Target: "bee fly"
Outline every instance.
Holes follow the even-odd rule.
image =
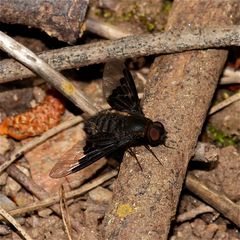
[[[166,136],[166,132],[162,123],[160,122],[154,122],[150,119],[144,116],[140,104],[136,88],[132,75],[127,69],[124,63],[116,60],[105,65],[103,77],[103,89],[107,97],[107,101],[112,108],[110,111],[102,111],[94,116],[89,118],[85,123],[84,129],[87,135],[85,147],[81,150],[78,144],[64,154],[61,160],[55,165],[51,171],[50,176],[54,178],[59,178],[78,171],[90,165],[105,156],[107,156],[117,151],[124,151],[128,150],[137,159],[130,147],[144,145],[155,157],[159,161],[154,153],[149,146],[153,147],[161,144],[165,144]]]

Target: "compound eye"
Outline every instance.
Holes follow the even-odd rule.
[[[153,128],[152,126],[149,130],[149,134],[152,141],[156,141],[160,138],[160,134],[159,129],[158,129],[153,126]]]
[[[159,122],[155,122],[151,124],[148,129],[147,136],[149,143],[152,146],[156,146],[160,144],[163,144],[165,141],[166,136],[166,132],[163,125]]]

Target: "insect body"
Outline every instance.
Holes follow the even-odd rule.
[[[85,123],[84,129],[87,135],[86,143],[82,153],[74,148],[65,154],[60,162],[55,165],[50,174],[51,177],[61,177],[80,170],[88,166],[103,157],[120,150],[124,151],[131,147],[136,146],[143,145],[153,153],[149,147],[149,145],[153,147],[165,143],[166,136],[166,132],[161,122],[154,122],[150,119],[145,117],[140,106],[140,101],[138,97],[136,88],[131,74],[121,62],[115,61],[116,62],[106,64],[104,74],[105,88],[109,89],[113,88],[112,93],[106,98],[113,110],[109,111],[103,111],[94,116],[89,118]],[[119,85],[114,86],[117,82]]]
[[[114,141],[114,139],[121,145],[123,145],[124,139],[128,144],[130,146],[145,145],[156,146],[164,142],[165,138],[165,134],[163,125],[159,122],[154,122],[148,118],[147,118],[142,115],[132,115],[122,114],[118,112],[103,111],[97,115],[89,119],[85,124],[84,129],[88,136],[88,141],[97,145],[99,142],[103,142],[103,139],[108,139],[108,141]]]

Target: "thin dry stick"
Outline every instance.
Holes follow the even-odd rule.
[[[44,200],[32,203],[27,206],[17,208],[9,211],[8,213],[15,217],[23,215],[27,213],[29,214],[34,211],[43,209],[49,207],[54,204],[58,202],[57,200],[56,202],[50,201],[49,203],[49,199],[52,200],[52,198],[51,197]],[[87,206],[86,201],[78,201],[79,204],[80,202],[81,209],[86,209],[88,205]],[[73,203],[72,202],[72,200],[69,200],[69,204]],[[0,220],[4,219],[2,218],[4,217],[0,216]]]
[[[239,227],[240,227],[240,206],[231,201],[229,198],[224,195],[219,193],[198,179],[197,177],[190,173],[188,173],[185,183],[186,187],[192,192],[198,196],[203,200],[210,205],[219,212],[225,217],[227,218]]]
[[[232,26],[230,27],[212,28],[197,29],[177,30],[153,34],[145,34],[134,36],[129,36],[119,39],[111,41],[101,41],[79,46],[69,47],[51,51],[45,52],[39,55],[42,59],[50,64],[54,68],[58,70],[71,69],[98,63],[107,62],[116,59],[121,59],[152,55],[155,54],[163,54],[181,52],[196,49],[203,49],[233,46],[240,46],[240,26]],[[2,60],[0,66],[0,82],[5,82],[34,76],[34,74],[22,65],[13,60]],[[3,48],[5,44],[0,37],[0,48]],[[51,82],[52,75],[45,80]],[[53,85],[56,84],[57,79],[53,79]]]
[[[15,219],[0,206],[0,213],[7,221],[13,225],[26,240],[32,240],[32,239],[27,233]]]
[[[222,101],[211,108],[209,112],[209,115],[211,115],[220,110],[233,103],[234,102],[239,101],[240,99],[240,90],[239,92],[235,94],[223,101]]]
[[[72,240],[71,233],[71,224],[70,217],[68,209],[66,202],[64,191],[64,189],[63,185],[61,185],[59,193],[60,201],[60,208],[62,216],[62,221],[63,219],[64,226],[66,230],[67,235],[69,240]],[[65,217],[65,213],[66,211],[66,215]],[[64,210],[65,207],[65,212]]]
[[[31,178],[27,176],[14,165],[10,165],[6,170],[9,175],[16,181],[20,184],[39,199],[42,200],[47,198],[51,195],[47,192],[40,186],[35,183]],[[61,213],[59,207],[60,206],[56,204],[50,207],[57,215],[61,217]],[[78,233],[78,231],[81,227],[80,223],[76,222],[73,222],[73,227]],[[4,158],[5,157],[1,156],[0,163],[2,163]]]
[[[215,210],[209,206],[203,205],[201,205],[197,207],[181,214],[177,216],[177,217],[176,221],[178,222],[182,222],[190,220],[194,218],[198,215],[206,213],[214,212]]]
[[[84,194],[85,193],[98,186],[116,176],[117,176],[118,172],[114,170],[111,171],[106,173],[85,184],[79,188],[69,192],[66,192],[65,196],[66,200],[74,198]],[[56,196],[50,197],[36,203],[34,203],[29,206],[24,207],[16,209],[9,211],[9,213],[13,216],[19,216],[19,215],[46,207],[48,207],[58,202],[59,202],[59,197],[57,194]]]
[[[5,51],[10,55],[26,66],[30,69],[35,72],[44,79],[49,82],[57,89],[77,106],[84,111],[91,115],[97,113],[97,108],[94,107],[89,99],[85,96],[83,92],[79,90],[61,74],[55,70],[46,63],[35,54],[27,48],[13,39],[7,36],[7,35],[0,31],[0,48]]]
[[[0,164],[0,173],[3,171],[11,164],[22,155],[28,151],[32,149],[38,145],[42,143],[49,138],[64,130],[73,126],[83,121],[83,118],[79,116],[77,116],[60,124],[53,128],[49,130],[40,136],[35,138],[31,141],[25,144],[14,152],[11,156],[9,160],[5,161],[1,166]]]
[[[91,32],[107,39],[111,39],[112,40],[121,38],[127,36],[131,35],[131,33],[125,32],[120,29],[117,27],[108,23],[97,20],[94,19],[89,17],[86,21],[86,26],[87,30]]]

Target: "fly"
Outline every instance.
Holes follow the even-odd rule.
[[[82,151],[78,144],[64,154],[61,159],[53,168],[50,173],[51,178],[56,178],[63,177],[80,170],[92,164],[101,158],[110,155],[117,151],[124,151],[129,150],[130,153],[134,155],[131,147],[143,145],[153,154],[158,161],[159,161],[150,147],[154,147],[165,143],[166,137],[166,132],[162,123],[157,121],[154,122],[145,116],[140,105],[140,101],[133,78],[130,72],[126,67],[125,64],[119,61],[113,61],[105,65],[103,77],[103,89],[107,98],[107,102],[111,106],[112,110],[106,111],[102,111],[86,120],[84,130],[87,136],[85,146]]]

